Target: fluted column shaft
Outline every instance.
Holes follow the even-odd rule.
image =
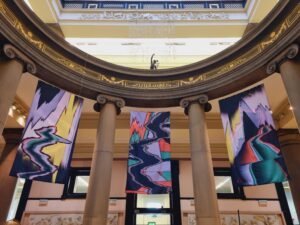
[[[107,100],[103,100],[102,104],[98,124],[97,134],[95,144],[92,161],[89,184],[85,207],[84,216],[84,225],[106,225],[107,221],[109,202],[110,189],[111,179],[112,163],[113,159],[113,148],[115,135],[116,119],[118,109],[113,101]]]
[[[299,131],[300,131],[300,61],[292,60],[288,60],[281,63],[279,67],[283,82],[286,88],[286,89],[288,96],[289,101],[293,109],[293,111],[295,118],[296,119]]]
[[[298,130],[296,129],[283,129],[278,131],[278,135],[280,142],[282,152],[290,177],[289,182],[293,199],[298,217],[299,219],[300,217],[300,172],[299,168],[300,162],[300,135]]]
[[[192,101],[198,99],[193,99],[188,103],[187,110],[189,118],[190,141],[191,149],[192,172],[193,180],[193,185],[195,204],[195,209],[196,219],[197,225],[219,225],[220,223],[219,212],[218,207],[217,196],[215,188],[215,185],[213,169],[211,152],[209,143],[207,127],[205,119],[205,109],[204,111],[205,104],[202,104],[197,101]]]
[[[12,167],[16,154],[18,146],[20,142],[22,134],[22,129],[4,129],[3,134],[6,143],[4,147],[2,155],[0,158],[0,191],[1,195],[0,200],[0,225],[5,224],[11,203],[15,188],[16,183],[18,178],[9,176],[10,171]]]

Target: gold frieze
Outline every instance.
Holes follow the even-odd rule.
[[[255,46],[249,51],[243,54],[234,60],[222,66],[208,72],[201,74],[189,77],[185,79],[175,80],[150,82],[138,80],[139,79],[133,80],[119,79],[119,78],[103,74],[80,65],[62,55],[49,46],[40,39],[20,21],[18,19],[14,14],[5,4],[5,0],[0,0],[0,13],[24,38],[39,50],[58,63],[71,70],[79,73],[84,76],[88,76],[98,80],[100,82],[112,85],[135,89],[172,89],[187,86],[194,85],[223,75],[245,64],[269,47],[282,37],[288,30],[291,26],[298,22],[300,15],[300,4],[297,4],[293,11],[288,16],[284,21],[263,40]]]

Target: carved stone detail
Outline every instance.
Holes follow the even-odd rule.
[[[121,107],[122,109],[125,105],[125,101],[121,98],[116,97],[102,94],[99,94],[97,97],[97,103],[95,103],[94,107],[95,111],[100,112],[102,107],[107,103],[109,102],[114,104],[116,106],[118,115],[121,113]]]
[[[279,71],[278,67],[282,62],[286,60],[295,58],[298,55],[299,51],[299,45],[297,44],[292,44],[281,53],[274,59],[270,62],[268,63],[267,68],[266,70],[267,74],[272,74]]]
[[[241,223],[239,224],[254,224],[261,225],[266,224],[279,225],[283,225],[283,219],[281,214],[267,214],[269,213],[255,215],[255,214],[246,213],[241,215],[240,214],[240,219]],[[238,224],[239,218],[237,214],[223,213],[221,215],[220,213],[221,224],[224,225],[233,225]],[[187,215],[188,219],[188,225],[196,225],[196,219],[195,214],[189,214]]]
[[[103,20],[107,20],[130,21],[180,21],[184,20],[193,21],[193,20],[197,21],[210,20],[210,21],[215,20],[229,20],[230,16],[224,13],[220,13],[186,12],[181,13],[179,12],[162,13],[142,12],[126,12],[122,11],[116,12],[111,12],[105,11],[97,13],[89,14],[81,14],[79,20],[95,20],[99,21]]]
[[[5,44],[3,48],[3,51],[6,56],[10,59],[14,59],[18,60],[23,63],[26,69],[26,72],[28,72],[32,74],[34,74],[38,71],[37,70],[35,63],[31,60],[24,54],[12,45],[10,44]]]
[[[56,213],[50,214],[46,213],[42,214],[34,214],[34,213],[29,215],[28,221],[28,225],[42,225],[40,224],[47,225],[54,225],[52,224],[61,225],[67,225],[65,224],[72,225],[82,225],[83,223],[83,216],[80,212],[79,214],[75,213],[55,214]],[[108,216],[107,221],[107,225],[118,225],[119,223],[119,215],[116,213],[109,213]]]
[[[196,103],[197,103],[203,106],[205,111],[205,112],[209,112],[211,109],[211,104],[207,101],[209,100],[207,95],[203,94],[202,95],[194,96],[185,98],[180,101],[180,106],[185,109],[185,114],[188,115],[188,109],[191,104]]]
[[[14,4],[7,4],[7,1],[0,0],[0,31],[6,39],[20,49],[29,49],[41,73],[37,73],[37,76],[51,83],[55,80],[57,85],[61,88],[94,100],[98,93],[102,93],[114,96],[119,96],[125,99],[128,106],[141,107],[164,107],[177,106],[180,99],[190,96],[205,93],[211,98],[217,98],[245,87],[266,77],[265,69],[266,64],[283,49],[298,39],[300,32],[300,3],[296,1],[283,0],[279,2],[275,8],[266,18],[267,23],[261,23],[240,42],[207,60],[182,67],[156,71],[144,70],[122,67],[107,63],[86,55],[73,47],[65,43],[50,31],[45,24],[37,20],[35,15],[28,8],[23,1],[14,1]],[[138,22],[135,18],[128,22]],[[182,13],[176,10],[169,13]],[[26,15],[29,20],[22,20]],[[155,13],[153,10],[148,13]],[[115,9],[114,13],[119,12]]]

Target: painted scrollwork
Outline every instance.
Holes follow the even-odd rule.
[[[186,12],[180,13],[176,12],[168,13],[161,13],[139,12],[109,12],[106,11],[97,13],[89,14],[82,14],[79,19],[82,20],[102,20],[133,21],[180,21],[187,20],[191,21],[195,20],[197,21],[202,20],[200,21],[211,20],[209,21],[216,20],[229,20],[230,18],[228,14],[222,13],[204,13]]]

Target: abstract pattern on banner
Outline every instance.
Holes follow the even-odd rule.
[[[170,112],[132,112],[130,119],[130,140],[128,164],[128,169],[126,193],[153,194],[162,194],[169,193],[172,187],[171,174],[170,149]]]
[[[237,183],[242,186],[253,185],[257,185],[287,181],[288,176],[286,167],[283,160],[277,135],[275,129],[269,105],[265,91],[264,86],[261,85],[237,95],[219,101],[223,126],[226,138],[226,142],[230,161]]]
[[[21,142],[18,148],[17,153],[10,175],[31,180],[60,183],[64,183],[67,177],[73,150],[73,146],[82,109],[83,99],[70,93],[40,81],[39,80],[29,115],[26,122]]]

